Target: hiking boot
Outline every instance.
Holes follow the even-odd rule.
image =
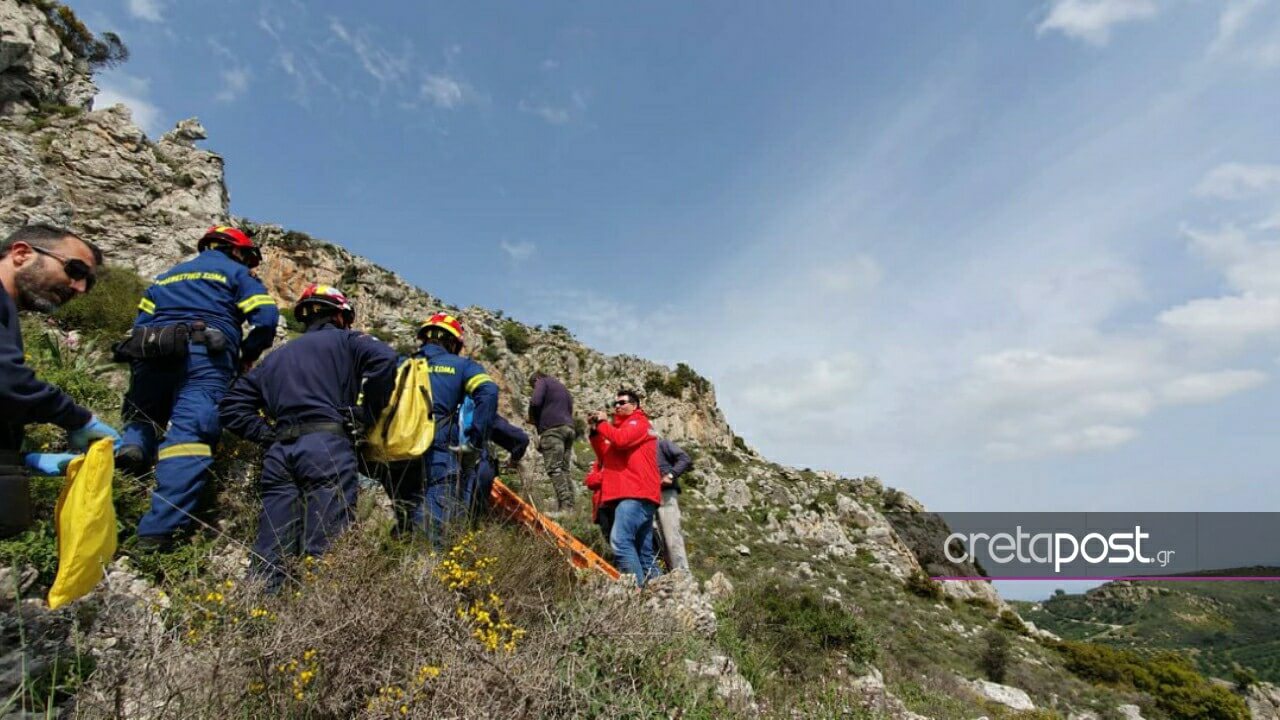
[[[115,466],[122,471],[135,476],[143,474],[150,468],[142,448],[136,445],[124,445],[115,453]]]
[[[164,553],[170,551],[174,545],[174,537],[171,535],[157,535],[153,536],[137,536],[135,546],[138,551],[146,553]]]

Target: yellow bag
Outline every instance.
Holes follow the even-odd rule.
[[[66,471],[66,480],[55,509],[55,522],[58,544],[58,568],[56,578],[47,598],[51,610],[81,597],[93,589],[103,576],[105,566],[110,563],[117,547],[117,532],[116,517],[112,500],[112,477],[114,469],[114,449],[112,439],[106,438],[93,443],[86,454],[71,460]]]
[[[414,357],[403,363],[398,371],[392,398],[367,436],[366,457],[372,461],[383,462],[414,459],[424,454],[433,441],[435,430],[435,423],[432,413],[432,399],[429,362],[426,358]]]

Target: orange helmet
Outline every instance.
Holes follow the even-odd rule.
[[[464,328],[461,322],[453,316],[442,312],[438,312],[423,322],[418,329],[418,336],[421,340],[425,333],[432,328],[439,328],[456,338],[460,345],[464,342]]]
[[[199,251],[203,251],[215,243],[242,250],[245,258],[244,264],[251,268],[256,267],[261,261],[261,253],[247,233],[237,228],[229,226],[214,226],[209,228],[199,241],[197,247]]]
[[[293,309],[294,318],[300,322],[305,322],[317,311],[325,309],[334,309],[340,311],[346,319],[348,325],[354,321],[354,310],[347,297],[337,288],[331,286],[311,283],[302,293]]]

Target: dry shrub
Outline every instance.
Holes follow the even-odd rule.
[[[490,527],[452,553],[436,558],[415,545],[390,541],[376,523],[366,523],[346,535],[323,560],[301,567],[302,580],[275,598],[262,597],[254,588],[215,582],[174,595],[169,609],[128,606],[104,609],[112,626],[132,628],[134,635],[103,656],[79,697],[78,712],[85,717],[277,718],[418,717],[667,717],[679,707],[682,717],[726,717],[709,686],[685,674],[683,658],[704,658],[710,651],[668,618],[645,609],[639,591],[572,570],[546,543],[512,528]],[[492,628],[506,622],[500,642],[485,642],[482,623],[467,611],[479,600],[493,613]]]

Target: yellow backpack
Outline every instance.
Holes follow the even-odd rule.
[[[432,414],[432,398],[429,363],[426,358],[414,357],[404,362],[398,370],[392,398],[368,434],[364,453],[368,459],[378,462],[385,462],[414,459],[424,454],[433,441],[436,423]]]

